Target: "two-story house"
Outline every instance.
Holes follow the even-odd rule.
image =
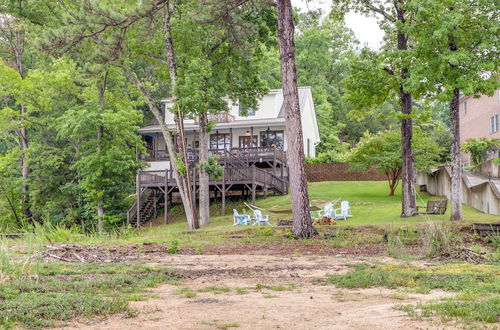
[[[274,145],[285,152],[287,148],[285,133],[286,122],[283,105],[283,93],[282,89],[272,90],[259,101],[257,109],[247,109],[245,115],[237,102],[233,104],[232,100],[227,100],[229,111],[216,114],[212,118],[216,123],[210,135],[210,142],[209,149],[215,150],[220,149],[233,150],[260,147],[270,147]],[[316,154],[316,146],[320,141],[319,131],[310,87],[299,87],[299,95],[305,156],[314,158]],[[168,168],[168,156],[159,125],[155,124],[141,128],[139,132],[147,143],[148,155],[144,155],[143,159],[148,161],[151,170],[155,170]],[[185,119],[186,140],[188,149],[196,150],[199,146],[199,127],[196,119]],[[167,126],[171,129],[175,130],[174,116],[168,109],[172,107],[171,99],[163,99]]]
[[[218,155],[220,164],[224,166],[224,174],[222,178],[211,178],[210,182],[211,198],[221,198],[224,209],[226,195],[248,195],[255,201],[256,193],[262,193],[265,197],[268,191],[285,195],[288,191],[288,173],[286,165],[286,152],[287,148],[285,111],[283,104],[283,90],[272,90],[259,101],[257,109],[242,109],[238,103],[227,99],[228,110],[212,115],[211,119],[215,124],[210,133],[209,154]],[[139,130],[147,146],[147,154],[140,157],[148,163],[148,168],[138,173],[137,182],[138,202],[129,210],[129,222],[137,225],[153,216],[159,203],[167,207],[176,192],[176,183],[170,170],[170,161],[159,125],[154,123]],[[299,101],[301,114],[304,154],[308,157],[316,157],[316,147],[320,140],[319,131],[310,87],[299,87]],[[186,143],[193,177],[194,193],[197,187],[196,176],[196,164],[199,147],[199,126],[196,118],[186,118],[184,122]],[[166,124],[171,130],[175,130],[174,116],[169,110],[174,105],[170,99],[163,99]],[[139,211],[136,204],[140,205]]]
[[[462,145],[468,139],[472,138],[476,139],[485,138],[491,139],[496,138],[500,138],[500,90],[497,90],[493,96],[482,96],[478,98],[474,98],[473,96],[465,96],[461,97],[459,106],[460,112],[460,144]],[[466,165],[470,165],[469,157],[466,153],[462,153],[462,162]],[[500,155],[495,156],[499,157]]]

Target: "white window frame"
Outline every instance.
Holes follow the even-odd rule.
[[[499,115],[497,114],[491,117],[490,118],[490,133],[493,134],[498,132],[499,128]]]

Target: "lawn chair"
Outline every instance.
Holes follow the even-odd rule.
[[[322,210],[315,211],[311,211],[311,218],[312,218],[316,221],[323,217],[333,218],[333,216],[334,208],[333,210],[334,204],[332,203],[327,203],[324,207],[324,209]]]
[[[334,218],[337,220],[341,219],[346,220],[348,219],[346,218],[352,217],[351,211],[350,210],[350,206],[348,201],[342,201],[341,203],[341,207],[337,209],[334,210]]]
[[[427,206],[417,206],[416,209],[417,212],[415,213],[416,215],[421,214],[435,214],[437,215],[442,214],[446,214],[445,213],[447,209],[447,201],[448,200],[445,199],[441,200],[430,200],[427,202]],[[420,212],[419,212],[419,208],[424,208],[427,210]]]
[[[254,210],[253,213],[254,218],[254,222],[253,225],[267,225],[271,226],[271,224],[269,222],[269,216],[267,215],[262,215],[262,212],[259,210]]]
[[[246,225],[250,225],[251,223],[251,219],[250,215],[244,214],[240,215],[236,209],[233,209],[233,218],[234,224],[235,226]]]

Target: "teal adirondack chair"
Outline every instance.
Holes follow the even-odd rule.
[[[233,209],[233,217],[234,225],[238,226],[241,225],[250,225],[251,223],[251,219],[250,215],[245,214],[241,214],[241,216],[236,209]]]

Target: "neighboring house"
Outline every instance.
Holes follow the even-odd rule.
[[[496,138],[500,138],[500,90],[497,90],[493,96],[482,96],[478,98],[474,98],[473,96],[464,96],[460,98],[460,144],[462,145],[467,139],[474,138],[474,139],[485,138],[491,139]],[[462,162],[466,165],[470,165],[469,156],[462,152]],[[492,157],[499,157],[498,153],[497,155],[492,155]]]
[[[287,147],[285,127],[286,123],[283,105],[283,93],[281,89],[272,90],[259,101],[258,109],[247,109],[247,116],[242,116],[242,110],[237,103],[227,100],[229,111],[216,114],[212,116],[216,124],[210,134],[210,142],[209,149],[229,150],[233,149],[237,152],[239,148],[271,147],[274,145],[278,148],[286,151]],[[316,154],[316,146],[320,141],[319,131],[310,87],[299,87],[299,96],[305,156],[314,158]],[[149,155],[142,158],[149,162],[152,170],[168,168],[168,155],[163,137],[162,137],[159,125],[150,125],[139,130],[140,134],[144,136]],[[185,119],[185,125],[187,148],[195,150],[199,148],[199,127],[196,119]],[[167,110],[173,105],[170,99],[163,100],[166,110],[165,117],[167,125],[170,129],[175,130],[175,126],[172,113]]]
[[[241,109],[238,103],[227,99],[228,109],[211,116],[215,124],[210,133],[209,155],[219,155],[219,163],[224,166],[224,173],[221,178],[210,178],[210,198],[221,199],[223,213],[225,213],[225,196],[234,195],[251,197],[254,202],[258,192],[265,197],[267,193],[284,194],[288,193],[288,173],[286,161],[286,152],[287,148],[285,111],[283,104],[283,90],[272,90],[259,101],[257,109]],[[155,216],[159,207],[167,207],[176,199],[177,185],[170,167],[170,161],[159,125],[154,123],[138,130],[146,143],[147,154],[139,156],[150,165],[147,169],[138,173],[137,180],[137,200],[128,213],[128,222],[137,226]],[[310,87],[299,87],[299,99],[305,155],[314,158],[316,154],[316,146],[320,141],[319,131]],[[193,178],[193,191],[196,191],[198,167],[196,166],[199,149],[199,126],[196,118],[185,118],[184,123],[189,164],[188,168]],[[170,99],[163,99],[166,125],[173,131],[175,130],[174,116],[169,110],[173,105]]]

